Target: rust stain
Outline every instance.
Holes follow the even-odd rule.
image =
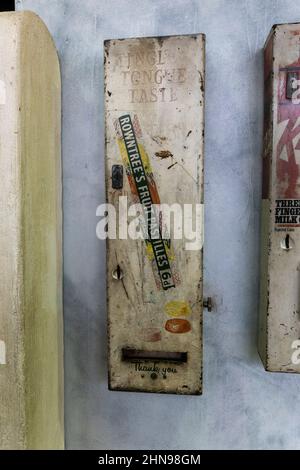
[[[176,162],[167,167],[168,170],[175,166],[178,162]]]
[[[204,78],[201,72],[199,71],[200,87],[200,88],[202,92],[203,94],[204,92],[205,87],[204,84]]]
[[[154,327],[150,328],[146,328],[142,330],[142,340],[146,342],[156,342],[161,340],[161,333],[159,328],[155,328]]]
[[[162,151],[155,152],[155,156],[162,159],[170,158],[171,157],[172,159],[173,155],[169,150],[160,150]]]
[[[158,43],[160,48],[162,48],[164,44],[164,42],[167,38],[168,40],[168,36],[159,36],[157,37],[157,41]]]
[[[157,143],[158,145],[162,146],[163,142],[166,141],[166,137],[165,136],[161,136],[157,135],[159,136],[153,136],[151,137],[153,141]]]

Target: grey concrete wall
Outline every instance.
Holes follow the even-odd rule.
[[[256,352],[256,333],[258,293],[259,217],[260,208],[263,74],[262,46],[273,23],[300,21],[300,2],[287,0],[16,0],[17,10],[30,9],[38,13],[48,26],[54,38],[60,55],[63,81],[63,140],[64,206],[65,352],[66,440],[68,448],[105,449],[157,449],[300,448],[299,376],[265,373]],[[204,32],[207,36],[206,113],[206,167],[205,292],[214,296],[217,302],[217,312],[205,315],[204,348],[204,395],[200,397],[165,396],[114,392],[107,391],[105,284],[105,245],[96,238],[96,208],[104,199],[103,60],[103,38],[183,34]]]

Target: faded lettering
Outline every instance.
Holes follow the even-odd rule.
[[[177,101],[177,87],[186,82],[187,74],[187,69],[183,67],[173,67],[166,64],[171,57],[168,50],[159,49],[157,52],[153,50],[142,52],[138,51],[125,54],[117,54],[115,62],[115,70],[120,70],[122,85],[128,89],[128,96],[130,103],[164,103]]]

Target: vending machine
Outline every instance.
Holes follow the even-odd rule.
[[[300,24],[281,24],[273,27],[267,40],[264,51],[265,87],[265,96],[262,208],[261,282],[259,332],[259,351],[266,370],[271,371],[300,373],[300,319],[299,312],[300,290],[300,90]]]
[[[109,388],[115,390],[192,394],[200,394],[202,390],[202,314],[203,306],[202,283],[203,237],[203,184],[204,136],[205,35],[195,35],[105,40],[106,171],[106,185],[108,208],[107,267],[107,285],[109,360]],[[170,213],[177,220],[170,228],[168,221]],[[113,232],[117,224],[118,234]]]

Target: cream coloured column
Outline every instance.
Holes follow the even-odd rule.
[[[0,258],[0,449],[43,449],[64,447],[63,403],[63,336],[62,313],[62,220],[61,197],[61,88],[59,62],[54,44],[45,25],[35,14],[28,12],[0,13]]]

